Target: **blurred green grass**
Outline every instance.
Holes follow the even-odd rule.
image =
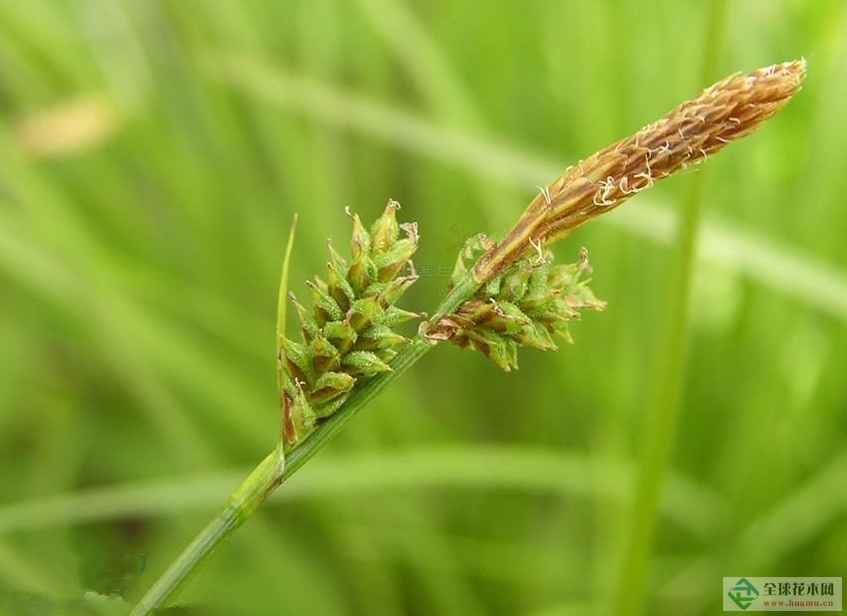
[[[417,269],[429,272],[408,295],[406,307],[434,308],[464,235],[504,232],[540,185],[580,158],[645,124],[700,90],[708,5],[660,1],[433,3],[392,0],[223,0],[212,3],[32,0],[0,3],[0,496],[0,594],[19,590],[73,597],[90,581],[86,563],[145,553],[146,569],[125,593],[136,599],[215,510],[242,474],[271,448],[278,430],[272,335],[279,268],[292,213],[301,213],[291,277],[293,285],[323,268],[325,237],[342,246],[349,232],[344,205],[372,219],[393,196],[422,230]],[[601,614],[616,592],[650,384],[654,381],[674,225],[691,175],[669,180],[556,248],[563,261],[587,245],[595,268],[594,288],[611,306],[574,327],[575,345],[553,353],[523,352],[520,372],[504,375],[480,357],[445,347],[430,354],[283,489],[280,497],[232,537],[180,598],[210,614]],[[718,613],[720,577],[732,575],[842,575],[847,541],[845,482],[847,258],[843,249],[846,140],[842,110],[847,106],[847,13],[841,0],[730,3],[719,76],[805,55],[810,63],[804,92],[761,131],[704,166],[706,201],[677,434],[647,574],[645,614]]]

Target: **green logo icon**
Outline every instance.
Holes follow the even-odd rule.
[[[728,595],[737,606],[745,611],[758,597],[760,593],[746,578],[740,578],[729,591]]]

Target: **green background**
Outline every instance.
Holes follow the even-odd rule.
[[[420,222],[419,282],[402,301],[403,308],[432,311],[443,293],[449,269],[464,238],[479,231],[502,236],[537,190],[571,163],[646,124],[723,75],[805,56],[810,70],[803,92],[759,132],[698,168],[663,183],[556,246],[558,260],[574,260],[581,245],[590,248],[596,293],[610,305],[571,328],[576,344],[554,352],[521,351],[521,370],[505,375],[480,355],[446,346],[434,350],[357,418],[219,550],[179,599],[201,614],[405,614],[449,615],[716,614],[722,576],[843,576],[847,559],[846,212],[847,3],[837,0],[446,2],[418,0],[67,0],[0,1],[0,596],[49,601],[124,588],[128,602],[138,598],[274,443],[279,429],[273,334],[279,268],[292,215],[300,214],[290,287],[305,299],[304,279],[324,270],[326,236],[345,248],[350,229],[344,205],[372,221],[391,197],[402,203],[400,219]],[[703,197],[698,259],[689,276],[676,277],[675,226],[697,179]],[[671,298],[691,290],[688,312]],[[685,337],[672,335],[682,317]]]

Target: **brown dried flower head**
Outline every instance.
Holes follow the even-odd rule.
[[[775,65],[745,74],[732,75],[712,85],[696,97],[681,104],[659,120],[644,127],[636,133],[596,153],[572,167],[541,191],[503,241],[495,245],[483,255],[474,267],[474,278],[480,282],[488,281],[527,254],[569,234],[572,230],[593,218],[616,207],[633,195],[652,186],[654,182],[702,161],[731,142],[749,134],[784,107],[790,98],[799,91],[806,69],[805,59]]]

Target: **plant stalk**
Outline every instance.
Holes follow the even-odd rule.
[[[211,554],[229,535],[243,523],[270,494],[292,475],[336,434],[355,415],[435,345],[419,335],[403,348],[391,362],[391,371],[378,374],[355,388],[342,406],[321,424],[299,445],[285,457],[280,446],[276,446],[232,493],[222,511],[203,529],[145,594],[131,612],[129,616],[145,616],[175,597]],[[443,315],[451,312],[475,293],[481,285],[469,274],[452,289],[440,304],[429,323],[434,323]]]
[[[284,461],[279,448],[275,448],[232,493],[222,511],[201,531],[146,593],[132,611],[130,616],[142,616],[163,605],[179,591],[220,543],[244,522],[276,487],[281,483],[284,471]]]
[[[649,416],[645,424],[640,462],[628,535],[622,558],[620,576],[610,613],[622,616],[637,616],[643,613],[646,582],[650,567],[652,548],[658,524],[658,512],[676,434],[683,388],[689,338],[688,331],[698,238],[702,216],[703,190],[706,176],[702,170],[692,178],[681,214],[666,307],[666,316],[656,349],[654,381],[649,404]],[[719,61],[728,6],[727,0],[716,0],[712,7],[702,69],[706,80],[714,73]]]

